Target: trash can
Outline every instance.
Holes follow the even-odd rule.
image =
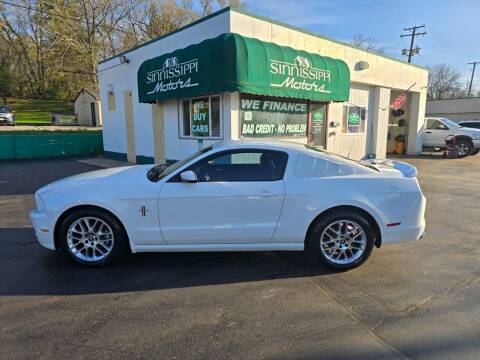
[[[405,136],[403,135],[397,135],[395,138],[395,148],[394,152],[397,154],[403,154],[405,149]]]

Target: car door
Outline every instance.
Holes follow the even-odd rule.
[[[427,121],[426,129],[424,133],[423,145],[427,147],[441,147],[445,145],[445,138],[450,134],[449,128],[442,122],[438,119],[433,119],[429,118]]]
[[[193,171],[197,177],[197,182],[192,183],[182,182],[180,174],[177,174],[162,186],[159,196],[159,217],[162,234],[167,244],[201,244],[224,243],[241,244],[270,242],[277,225],[284,199],[285,192],[283,176],[289,158],[286,152],[259,149],[243,149],[219,152],[203,159],[185,169]]]

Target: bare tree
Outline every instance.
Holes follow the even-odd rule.
[[[381,46],[379,46],[375,39],[371,37],[366,37],[362,34],[356,34],[352,42],[352,45],[356,47],[364,50],[371,51],[379,53],[384,53],[385,49]]]
[[[244,7],[242,0],[14,0],[7,4],[0,3],[0,92],[15,96],[42,98],[69,98],[83,86],[97,86],[97,65],[99,61],[115,55],[122,51],[178,29],[227,5]]]
[[[460,97],[464,95],[465,91],[460,80],[462,75],[456,70],[444,63],[429,66],[428,87],[427,97],[429,100],[450,99]]]

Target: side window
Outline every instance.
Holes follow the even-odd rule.
[[[288,159],[288,155],[282,151],[259,150],[252,150],[242,150],[228,151],[213,155],[202,160],[191,166],[189,169],[195,172],[200,182],[232,182],[255,181],[274,181],[282,179],[284,174]]]
[[[436,130],[449,130],[449,128],[442,122],[437,120],[435,127]]]
[[[356,173],[355,168],[347,166],[333,160],[327,160],[317,157],[301,154],[298,158],[295,169],[294,174],[295,177],[312,178],[339,176],[352,175]]]
[[[427,119],[427,124],[426,126],[427,130],[432,130],[433,128],[433,124],[435,120],[433,119]]]
[[[428,119],[427,122],[427,129],[430,130],[448,130],[448,127],[445,125],[440,121],[436,119]]]

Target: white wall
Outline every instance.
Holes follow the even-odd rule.
[[[379,146],[366,143],[366,134],[351,135],[343,134],[341,128],[329,129],[329,135],[327,139],[327,146],[329,150],[354,157],[360,158],[369,153],[375,153],[381,157],[385,156],[387,125],[380,106],[389,106],[389,99],[385,96],[391,90],[397,90],[404,91],[408,89],[410,93],[418,95],[419,104],[414,108],[419,112],[411,116],[415,122],[412,126],[412,134],[417,135],[417,139],[412,139],[412,145],[408,149],[410,154],[418,153],[421,142],[421,132],[424,122],[424,112],[428,75],[428,70],[399,61],[352,47],[338,42],[260,18],[249,16],[240,12],[231,11],[231,31],[246,36],[273,43],[343,60],[347,63],[350,70],[352,86],[350,102],[355,103],[364,102],[369,98],[368,119],[372,134],[367,134],[371,136],[376,135],[375,140],[383,143]],[[341,104],[334,103],[329,106],[329,116],[328,121],[342,121]],[[367,61],[370,67],[365,70],[357,71],[356,64],[360,61]],[[378,101],[373,102],[375,90],[379,88],[384,89]],[[367,88],[369,95],[364,95]],[[362,96],[362,87],[364,92]]]
[[[419,92],[426,92],[428,70],[399,61],[362,50],[318,36],[294,29],[290,27],[243,14],[235,11],[231,11],[231,32],[284,46],[289,46],[293,48],[334,58],[340,59],[346,62],[351,72],[351,82],[406,90],[415,83],[410,91]],[[355,65],[361,60],[369,62],[369,68],[361,71],[355,70]]]
[[[328,117],[328,123],[335,121],[340,122],[341,126],[328,129],[327,140],[327,150],[356,159],[360,159],[366,155],[366,140],[370,122],[373,122],[372,110],[373,90],[369,87],[357,84],[351,84],[349,103],[333,103],[329,106]],[[343,106],[347,104],[354,106],[367,107],[367,119],[363,133],[353,134],[343,133]]]
[[[123,100],[123,91],[131,90],[134,100],[133,107],[135,126],[136,151],[137,155],[150,156],[154,154],[151,104],[142,104],[138,102],[137,72],[139,67],[144,61],[192,44],[198,43],[206,39],[212,38],[229,31],[230,18],[228,11],[176,33],[170,35],[160,40],[141,47],[125,54],[130,62],[120,65],[117,57],[98,65],[98,72],[101,104],[102,102],[104,149],[108,151],[126,153],[126,145],[125,122]],[[169,100],[165,110],[165,123],[167,143],[175,147],[170,139],[172,126],[177,126],[178,116]],[[116,97],[116,111],[108,111],[107,92],[110,85],[113,89]],[[183,152],[174,150],[170,153],[173,156]],[[188,149],[193,149],[193,144],[186,144]],[[166,155],[168,160],[170,155],[167,151]],[[179,159],[176,155],[174,159]]]
[[[361,101],[368,103],[368,122],[372,123],[378,120],[372,115],[379,112],[374,108],[372,100],[375,87],[403,90],[415,83],[410,91],[421,94],[420,100],[425,98],[428,71],[423,69],[377,55],[287,27],[231,10],[219,14],[195,25],[139,48],[125,54],[129,60],[128,64],[119,65],[119,59],[115,58],[99,65],[100,96],[102,105],[105,150],[126,153],[124,109],[123,104],[123,91],[132,90],[134,101],[133,105],[135,126],[136,150],[137,155],[150,156],[154,155],[151,105],[138,103],[137,73],[139,66],[146,60],[228,32],[232,32],[270,42],[344,60],[348,65],[351,72],[352,90],[350,102],[357,103]],[[166,158],[178,160],[198,149],[197,140],[179,139],[178,128],[178,106],[176,100],[166,100],[164,108],[166,147]],[[341,128],[327,130],[332,133],[328,140],[328,148],[345,155],[349,153],[357,158],[363,157],[367,152],[366,134],[356,135],[341,134]],[[238,93],[223,94],[223,127],[224,139],[238,138]],[[335,120],[342,121],[341,104],[330,104],[329,121]],[[108,111],[107,90],[111,85],[116,97],[116,110]],[[369,62],[368,70],[356,71],[355,64],[361,60]],[[419,123],[416,128],[423,126],[423,113],[417,117]],[[367,126],[366,129],[375,128],[378,133],[379,128]],[[210,142],[204,141],[205,146]]]
[[[190,139],[180,138],[179,131],[179,121],[181,121],[179,110],[179,105],[177,99],[170,99],[163,102],[164,106],[165,130],[166,159],[171,160],[180,160],[199,150],[198,139]],[[221,94],[222,101],[221,122],[223,127],[222,132],[222,139],[210,140],[203,140],[203,147],[208,146],[216,142],[223,140],[228,140],[232,139],[232,129],[238,125],[232,124],[232,111],[231,111],[232,97],[235,104],[238,99],[238,93],[231,93],[225,92]]]
[[[439,100],[426,101],[426,115],[436,117],[445,117],[454,120],[475,120],[480,119],[480,97],[476,97],[472,98]]]

